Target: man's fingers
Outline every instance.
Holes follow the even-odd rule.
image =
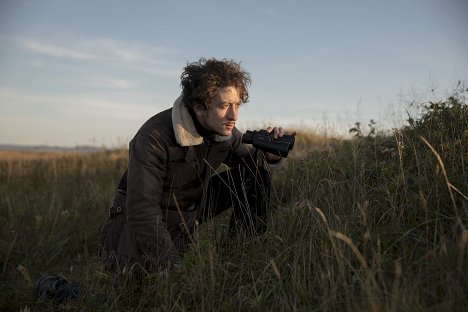
[[[274,127],[273,130],[273,135],[274,139],[277,139],[280,132],[278,128],[276,127]]]
[[[281,127],[279,127],[278,130],[278,137],[282,137],[284,134],[284,129]]]
[[[273,136],[275,139],[283,137],[283,136],[285,133],[284,128],[280,127],[267,127],[267,129],[266,129],[269,133],[273,132]],[[294,136],[296,135],[296,131],[295,131],[290,134],[290,135]]]

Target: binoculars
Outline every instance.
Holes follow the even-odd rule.
[[[247,130],[245,134],[243,134],[242,138],[242,142],[248,144],[252,144],[252,146],[265,152],[281,156],[281,157],[286,158],[290,150],[292,150],[295,142],[295,137],[291,135],[284,135],[280,138],[274,139],[273,133],[269,133],[267,130],[251,131]]]

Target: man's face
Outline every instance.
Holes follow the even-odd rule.
[[[237,89],[233,87],[225,87],[219,89],[209,106],[207,110],[205,110],[196,104],[194,108],[199,122],[206,130],[215,132],[219,135],[226,136],[230,135],[235,125],[238,115],[238,109],[240,105],[240,100]]]

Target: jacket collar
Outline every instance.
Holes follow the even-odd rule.
[[[173,127],[174,132],[177,143],[182,146],[190,146],[202,144],[204,141],[204,139],[197,131],[191,115],[188,110],[185,106],[182,96],[179,96],[176,100],[173,106],[171,115],[172,119]],[[214,135],[214,141],[219,142],[228,141],[232,135],[226,136]]]

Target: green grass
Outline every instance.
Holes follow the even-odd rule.
[[[0,305],[2,310],[54,310],[52,303],[33,302],[33,283],[45,272],[62,275],[83,285],[80,299],[60,306],[61,310],[112,311],[116,310],[195,311],[357,311],[458,311],[468,303],[468,205],[467,201],[468,109],[463,97],[435,103],[425,109],[422,117],[411,120],[408,126],[385,135],[372,131],[367,135],[358,127],[352,140],[334,140],[299,132],[296,147],[283,168],[274,174],[273,208],[267,233],[254,239],[240,237],[227,241],[227,214],[205,224],[198,229],[199,243],[184,258],[183,266],[168,277],[156,275],[146,276],[141,284],[115,285],[112,277],[102,271],[97,256],[100,231],[118,181],[126,165],[126,151],[104,152],[93,155],[62,155],[54,157],[14,157],[0,161]]]

